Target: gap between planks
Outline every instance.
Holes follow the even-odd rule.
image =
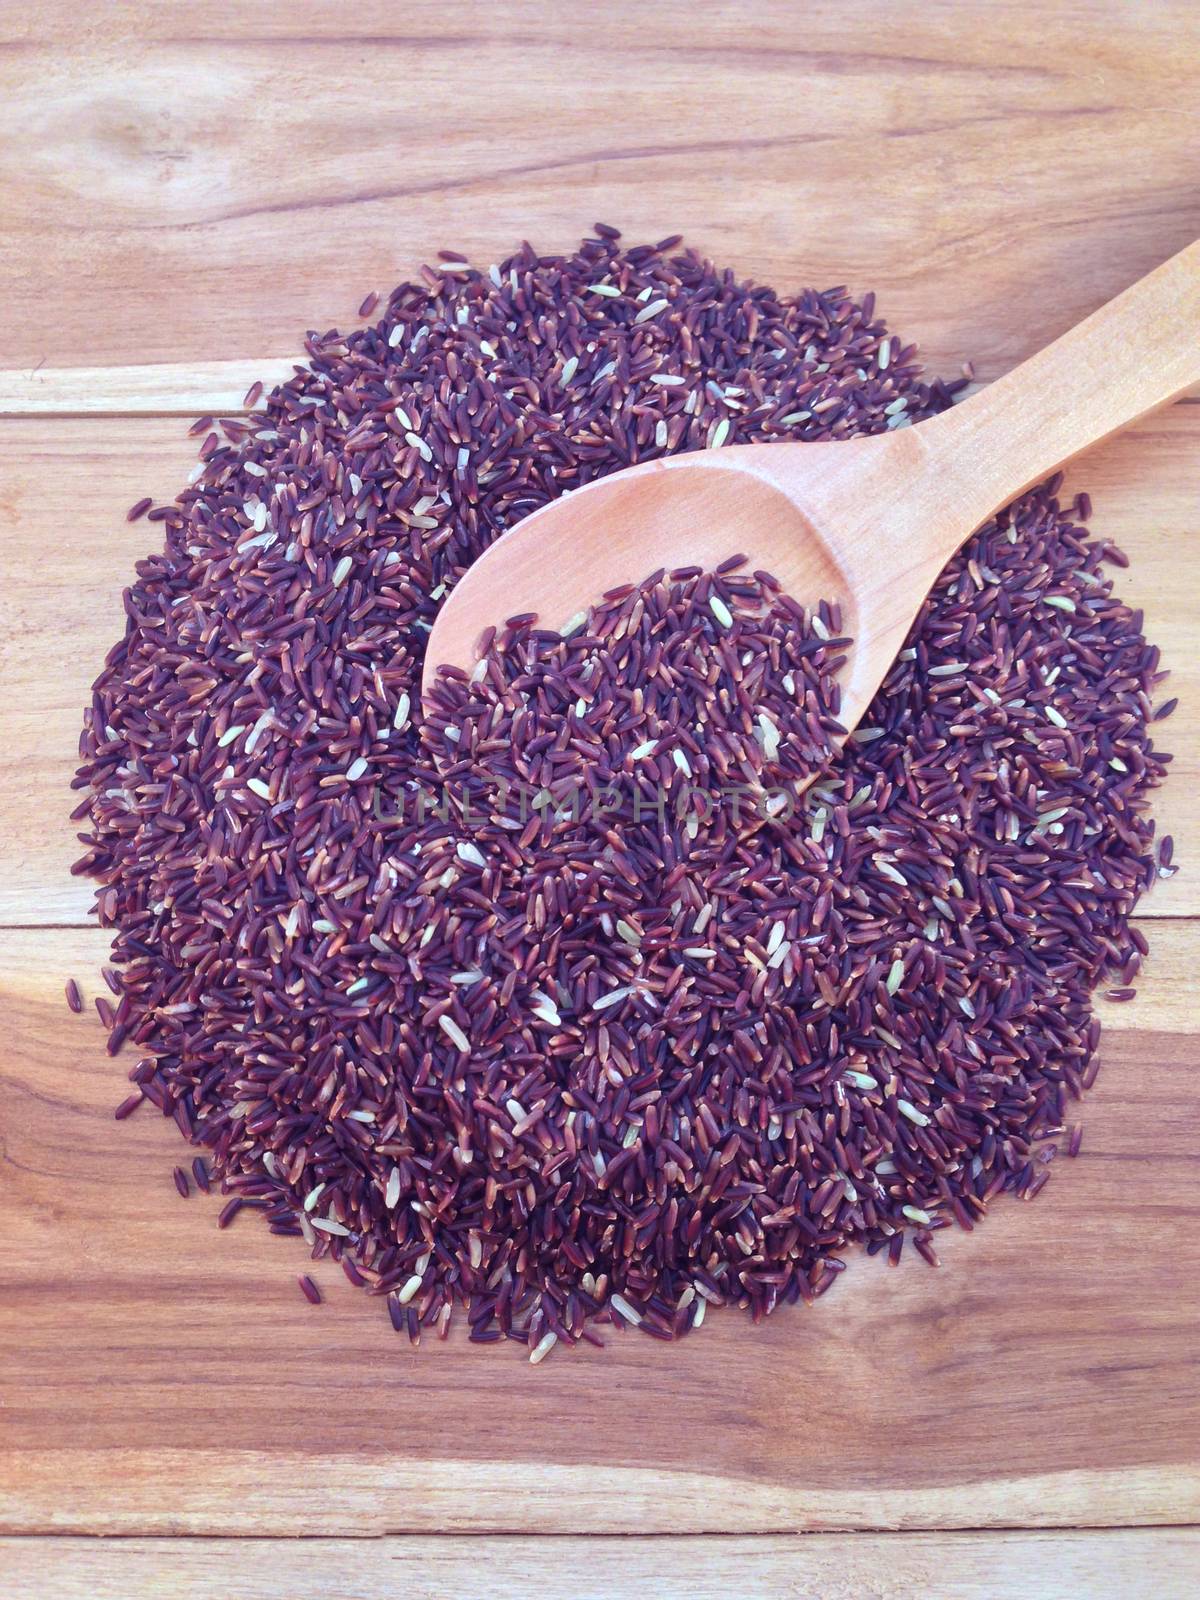
[[[675,1536],[421,1536],[352,1540],[323,1537],[276,1539],[33,1537],[0,1539],[0,1570],[7,1571],[12,1600],[42,1600],[49,1586],[58,1600],[126,1600],[130,1594],[154,1594],[190,1600],[274,1600],[282,1593],[352,1594],[356,1600],[434,1600],[481,1592],[483,1571],[489,1600],[552,1600],[567,1592],[576,1600],[611,1600],[612,1595],[651,1594],[658,1600],[720,1600],[734,1593],[748,1600],[785,1595],[791,1600],[852,1600],[899,1593],[942,1600],[1035,1600],[1066,1595],[1082,1600],[1120,1592],[1130,1600],[1185,1600],[1200,1552],[1200,1528],[1163,1527],[1143,1530],[1077,1529],[1045,1533],[1030,1531]]]

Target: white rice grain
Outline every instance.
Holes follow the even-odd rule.
[[[438,1019],[438,1025],[456,1047],[465,1054],[470,1052],[470,1041],[456,1022],[449,1015],[443,1014]]]

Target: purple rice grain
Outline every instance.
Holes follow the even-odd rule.
[[[665,242],[627,250],[601,225],[574,255],[539,258],[528,248],[481,274],[450,253],[393,292],[371,325],[308,337],[308,363],[237,423],[198,420],[203,470],[172,506],[149,509],[167,536],[126,594],[127,630],[96,683],[80,747],[91,829],[77,870],[94,875],[124,997],[112,1033],[139,1048],[138,1086],[117,1116],[149,1099],[203,1150],[227,1194],[221,1227],[246,1204],[385,1300],[394,1326],[412,1336],[462,1302],[473,1342],[571,1343],[632,1312],[658,1338],[701,1325],[707,1305],[738,1304],[758,1316],[826,1293],[855,1242],[899,1258],[916,1211],[926,1260],[936,1228],[980,1222],[998,1194],[1033,1197],[1051,1174],[1034,1157],[1099,1070],[1091,993],[1106,980],[1130,987],[1146,943],[1128,919],[1159,868],[1146,799],[1168,766],[1147,735],[1160,660],[1101,569],[1125,558],[1079,526],[1091,505],[1059,506],[1057,476],[984,526],[940,577],[855,738],[835,754],[840,620],[827,604],[807,611],[735,567],[629,587],[565,640],[528,619],[494,635],[482,678],[443,675],[428,707],[419,694],[425,640],[445,593],[504,528],[553,497],[633,462],[723,443],[843,438],[921,422],[964,385],[923,382],[914,353],[841,289],[781,299]],[[687,787],[747,789],[753,804],[660,819],[649,803]],[[508,773],[539,797],[527,819],[462,801]],[[614,813],[571,818],[570,786],[593,793],[618,778]],[[802,791],[787,819],[762,807],[774,780]],[[413,817],[415,791],[449,791],[430,816]]]
[[[76,1014],[81,1014],[85,1006],[77,980],[69,979],[65,986],[65,996],[69,1009]]]
[[[913,1247],[930,1267],[940,1267],[940,1260],[928,1234],[918,1233],[913,1236]]]
[[[190,1187],[187,1175],[183,1168],[176,1166],[173,1173],[174,1184],[180,1196],[187,1199],[190,1195]]]
[[[137,521],[149,510],[153,503],[153,497],[145,496],[130,506],[126,514],[126,520],[131,523]]]
[[[312,1305],[318,1305],[322,1303],[322,1295],[320,1289],[311,1277],[307,1275],[300,1275],[297,1281],[304,1296]]]

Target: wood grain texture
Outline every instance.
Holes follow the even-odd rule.
[[[759,3],[623,0],[589,11],[531,0],[243,6],[0,0],[0,767],[0,1000],[7,1024],[0,1096],[0,1530],[355,1535],[405,1529],[685,1532],[1193,1521],[1200,1517],[1200,1410],[1196,1369],[1197,957],[1200,892],[1188,870],[1151,896],[1153,957],[1138,1001],[1106,1009],[1105,1070],[1085,1115],[1085,1149],[1034,1206],[1003,1206],[983,1230],[946,1241],[941,1272],[859,1261],[820,1307],[754,1328],[729,1315],[674,1351],[634,1338],[534,1369],[502,1352],[396,1342],[378,1308],[324,1270],[325,1306],[300,1299],[293,1248],[245,1222],[217,1233],[209,1201],[178,1201],[168,1175],[184,1147],[158,1119],[110,1120],[125,1066],[104,1056],[95,1022],[65,1012],[61,979],[95,973],[106,939],[82,926],[89,892],[69,878],[68,783],[83,696],[120,623],[119,589],[158,534],[122,514],[143,493],[172,497],[196,455],[176,416],[235,408],[251,379],[283,373],[304,329],[349,323],[368,288],[385,290],[446,244],[488,263],[528,235],[542,250],[569,248],[598,216],[643,239],[675,231],[760,282],[877,288],[882,313],[948,375],[967,357],[993,379],[1200,233],[1200,14],[1189,0],[1063,0]],[[865,1595],[1169,1595],[1194,1591],[1195,1533],[1147,1530],[644,1541],[441,1539],[239,1544],[19,1540],[0,1543],[0,1593],[163,1595],[571,1593]],[[1096,527],[1131,551],[1121,591],[1145,609],[1184,703],[1164,735],[1179,757],[1156,814],[1186,850],[1200,811],[1200,703],[1194,657],[1199,406],[1182,406],[1081,460],[1069,481],[1092,492]]]
[[[443,245],[491,262],[527,235],[543,250],[565,249],[599,216],[643,240],[681,229],[718,260],[779,286],[805,281],[880,288],[882,310],[944,365],[972,356],[985,378],[1007,369],[1200,233],[1200,119],[1193,79],[1200,18],[1190,0],[1043,5],[1040,1],[873,4],[774,0],[699,9],[689,0],[614,0],[581,22],[578,9],[534,0],[459,4],[362,0],[348,17],[314,0],[264,14],[232,0],[195,0],[184,8],[121,0],[85,11],[69,0],[28,7],[9,0],[0,17],[0,211],[6,219],[0,290],[7,326],[0,361],[15,368],[245,358],[294,349],[297,330],[348,320],[367,289],[387,287]]]
[[[1200,1514],[1200,1441],[1195,1332],[1200,1306],[1200,1061],[1194,1041],[1157,1026],[1180,1001],[1172,975],[1200,961],[1200,927],[1185,919],[1155,929],[1161,960],[1134,1005],[1105,1008],[1104,1070],[1084,1113],[1084,1153],[1059,1163],[1037,1204],[1001,1203],[980,1230],[940,1235],[941,1269],[855,1257],[842,1282],[812,1311],[781,1312],[757,1330],[738,1313],[715,1314],[702,1333],[670,1349],[630,1333],[531,1368],[518,1352],[426,1338],[418,1351],[392,1333],[380,1303],[350,1289],[330,1262],[312,1269],[329,1298],[314,1309],[295,1284],[308,1255],[243,1215],[225,1232],[214,1227],[218,1196],[177,1199],[169,1172],[188,1153],[172,1124],[145,1110],[122,1125],[111,1120],[129,1062],[106,1057],[95,1015],[67,1013],[61,984],[94,973],[104,940],[96,930],[9,931],[0,935],[0,1004],[8,1026],[0,1077],[2,1264],[0,1530],[328,1534],[521,1528],[552,1532],[776,1531],[815,1528],[1121,1524],[1188,1521]]]
[[[0,419],[0,623],[0,890],[0,924],[58,925],[83,923],[92,895],[89,883],[69,876],[69,864],[81,853],[68,817],[81,714],[93,678],[122,629],[120,595],[140,557],[162,546],[157,524],[125,522],[125,510],[145,493],[170,499],[185,480],[198,448],[176,418]],[[1200,834],[1200,660],[1193,646],[1200,570],[1188,546],[1198,530],[1197,487],[1200,483],[1200,406],[1176,406],[1091,452],[1072,469],[1064,493],[1087,485],[1096,504],[1092,527],[1125,548],[1133,564],[1116,575],[1123,597],[1146,609],[1148,630],[1173,674],[1161,694],[1179,696],[1180,708],[1163,727],[1162,742],[1176,755],[1170,781],[1154,801],[1160,829],[1178,837],[1186,864],[1186,841]],[[1184,871],[1149,895],[1143,910],[1152,917],[1200,912],[1200,879]]]
[[[243,1539],[236,1543],[205,1539],[0,1539],[0,1571],[8,1574],[7,1600],[119,1600],[152,1595],[158,1600],[268,1600],[312,1594],[338,1600],[436,1600],[486,1593],[489,1600],[614,1600],[614,1596],[646,1596],[656,1600],[879,1600],[899,1595],[920,1600],[1095,1600],[1190,1600],[1200,1556],[1200,1528],[1055,1532],[943,1533],[642,1538],[396,1537],[366,1541]]]
[[[282,358],[108,366],[55,368],[41,366],[28,370],[0,368],[0,416],[143,415],[179,415],[193,417],[209,413],[225,416],[246,412],[245,397],[255,381],[270,387],[288,378],[299,355]]]

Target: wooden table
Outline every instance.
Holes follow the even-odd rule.
[[[1134,562],[1122,581],[1176,674],[1175,773],[1158,809],[1186,868],[1144,903],[1152,956],[1136,1003],[1105,1008],[1102,1076],[1086,1110],[1084,1152],[1034,1206],[1004,1205],[981,1232],[946,1239],[941,1272],[859,1261],[818,1309],[777,1316],[760,1331],[730,1314],[675,1349],[631,1336],[532,1368],[500,1350],[395,1341],[378,1306],[320,1269],[329,1300],[316,1312],[296,1292],[297,1252],[248,1224],[218,1234],[211,1203],[173,1198],[174,1129],[154,1117],[112,1122],[126,1067],[105,1055],[95,1018],[69,1016],[61,992],[69,975],[93,995],[106,938],[91,926],[66,813],[80,705],[120,619],[119,591],[155,531],[122,515],[143,492],[170,497],[194,460],[182,417],[236,407],[251,377],[284,371],[304,329],[349,321],[366,290],[387,287],[443,245],[489,263],[524,236],[557,250],[602,217],[645,239],[681,229],[721,262],[782,287],[839,282],[877,290],[884,314],[950,376],[967,356],[991,379],[1200,232],[1200,15],[1190,3],[738,3],[478,4],[44,4],[0,4],[0,988],[6,1025],[0,1089],[0,1595],[485,1595],[1171,1595],[1197,1592],[1200,1436],[1196,1351],[1200,1288],[1200,883],[1188,844],[1200,837],[1200,665],[1194,647],[1199,585],[1200,406],[1185,402],[1083,460],[1070,474]]]

